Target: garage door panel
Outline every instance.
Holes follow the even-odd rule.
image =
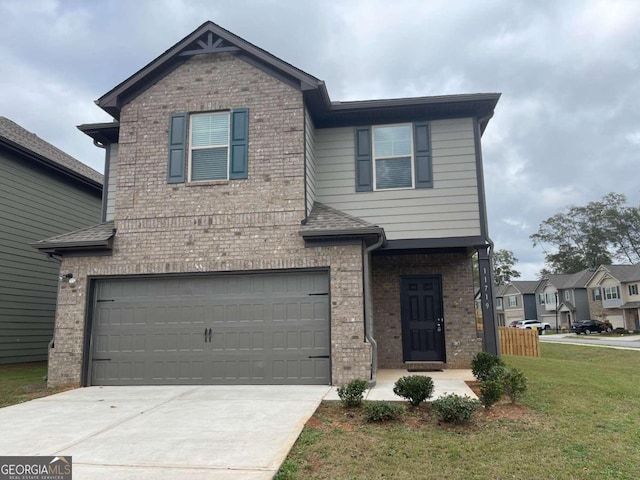
[[[103,280],[96,284],[97,300],[94,322],[93,358],[101,357],[110,361],[92,363],[91,383],[96,385],[143,384],[180,384],[313,383],[330,384],[328,277],[327,273],[300,273],[206,277]]]

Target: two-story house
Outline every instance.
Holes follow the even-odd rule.
[[[607,320],[616,328],[624,328],[628,330],[640,330],[640,264],[634,265],[602,265],[596,270],[588,281],[587,286],[589,293],[589,306],[594,319]]]
[[[512,281],[505,285],[501,286],[496,297],[496,310],[498,318],[498,324],[501,326],[507,326],[513,321],[529,319],[537,319],[536,296],[535,290],[540,281]]]
[[[96,171],[9,119],[0,116],[0,365],[47,360],[49,342],[53,338],[59,270],[59,262],[40,253],[29,244],[48,236],[94,224],[100,220],[103,175]]]
[[[537,300],[537,317],[539,321],[548,322],[554,329],[569,328],[574,321],[579,320],[590,319],[590,314],[586,283],[594,271],[586,269],[573,274],[550,274],[542,278],[535,291]]]
[[[488,239],[482,168],[481,138],[500,96],[493,93],[332,103],[323,82],[211,22],[206,23],[101,97],[96,104],[114,117],[114,122],[78,127],[106,149],[105,222],[91,229],[44,240],[39,248],[63,258],[62,271],[78,281],[60,283],[55,345],[50,354],[50,384],[96,385],[159,384],[342,383],[355,378],[374,379],[378,368],[464,368],[484,345],[476,330],[471,255],[479,251],[486,295],[491,296],[487,255]],[[493,315],[486,314],[484,329],[486,348],[496,348]]]

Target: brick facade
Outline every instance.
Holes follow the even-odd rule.
[[[301,92],[230,55],[199,55],[191,58],[122,108],[116,194],[115,226],[117,230],[112,257],[65,257],[60,271],[72,272],[77,284],[60,283],[56,319],[55,348],[51,350],[49,362],[49,385],[80,384],[89,277],[202,272],[228,272],[314,268],[330,268],[332,380],[337,385],[354,378],[370,378],[371,348],[364,340],[362,289],[362,245],[306,248],[298,232],[305,213],[304,182],[304,110]],[[170,113],[224,110],[249,107],[249,179],[193,184],[167,184],[168,126]]]
[[[463,254],[411,254],[394,256],[388,255],[373,256],[372,271],[374,322],[374,333],[378,346],[378,368],[407,368],[407,364],[403,363],[400,294],[400,275],[441,275],[444,313],[446,362],[442,368],[469,368],[471,360],[482,348],[482,338],[477,338],[474,305],[474,293],[472,263],[470,258]]]

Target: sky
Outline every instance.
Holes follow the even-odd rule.
[[[393,0],[314,0],[94,0],[0,0],[0,113],[97,170],[103,171],[104,151],[95,147],[91,139],[75,129],[78,124],[111,121],[110,117],[93,102],[209,19],[325,82],[332,101],[471,93],[501,92],[502,96],[483,137],[483,159],[490,235],[497,249],[510,249],[520,261],[516,266],[524,279],[535,279],[544,262],[544,248],[533,246],[529,238],[543,220],[569,205],[582,205],[613,192],[625,194],[633,206],[640,202],[640,1],[542,0]]]

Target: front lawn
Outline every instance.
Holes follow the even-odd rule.
[[[430,414],[426,406],[408,413],[402,421],[383,424],[367,424],[359,414],[343,410],[339,403],[323,403],[306,426],[281,469],[280,479],[545,479],[640,479],[640,352],[569,345],[541,344],[543,358],[504,356],[507,363],[524,371],[529,381],[529,389],[519,408],[499,407],[491,414],[479,414],[473,424],[466,427],[441,426]]]
[[[47,364],[43,362],[12,365],[0,365],[0,407],[4,407],[60,392],[69,388],[57,388],[47,389],[44,378],[47,373]]]

